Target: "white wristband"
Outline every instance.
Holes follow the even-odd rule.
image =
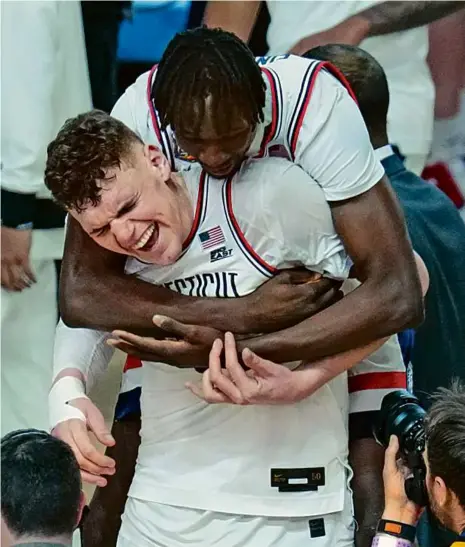
[[[68,403],[73,400],[79,398],[83,398],[88,399],[85,393],[85,387],[83,382],[78,378],[71,376],[64,376],[55,383],[49,393],[49,421],[51,430],[60,423],[72,419],[78,419],[86,422],[86,418],[82,411]]]

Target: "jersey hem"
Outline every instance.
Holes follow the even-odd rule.
[[[221,513],[255,516],[274,517],[301,517],[323,515],[342,511],[344,503],[345,488],[341,488],[339,493],[317,495],[316,499],[311,500],[299,498],[276,500],[276,498],[263,497],[259,499],[249,496],[228,494],[219,492],[212,492],[208,500],[199,491],[183,490],[165,487],[142,478],[135,477],[131,486],[128,496],[150,502]]]

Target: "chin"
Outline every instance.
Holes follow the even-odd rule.
[[[175,244],[171,245],[160,253],[157,253],[149,258],[149,261],[157,265],[162,266],[168,266],[174,264],[179,258],[182,253],[182,245]]]

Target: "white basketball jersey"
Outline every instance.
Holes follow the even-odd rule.
[[[290,55],[257,58],[266,86],[266,96],[263,122],[257,126],[255,137],[247,154],[252,157],[279,156],[292,160],[317,181],[328,201],[349,199],[368,190],[378,182],[383,174],[383,168],[374,155],[365,126],[343,77],[331,65]],[[161,130],[158,115],[151,98],[151,90],[156,72],[156,65],[151,71],[142,75],[126,91],[115,106],[112,115],[120,119],[140,136],[144,142],[160,147],[173,166],[181,170],[195,161],[180,149],[171,129]],[[374,364],[366,361],[350,370],[351,412],[379,409],[383,396],[390,391],[406,387],[406,378],[401,357],[395,364],[386,357]],[[128,371],[137,381],[137,362],[133,360],[127,366]],[[128,391],[134,387],[134,381],[123,381],[122,391]]]
[[[130,491],[130,496],[162,503],[230,513],[273,516],[302,516],[324,514],[342,510],[348,479],[347,465],[348,442],[347,428],[348,406],[347,379],[345,373],[305,400],[294,405],[262,406],[210,405],[198,399],[185,387],[185,383],[200,381],[201,375],[192,369],[180,369],[161,363],[143,363],[141,444],[135,476]],[[232,181],[213,180],[195,166],[184,174],[196,207],[194,224],[181,256],[174,265],[160,267],[128,259],[126,273],[188,295],[206,297],[238,297],[249,293],[268,280],[285,257],[279,255],[281,246],[269,241],[248,242],[233,211]],[[343,272],[345,255],[342,245],[329,251],[341,265],[336,266]],[[275,256],[265,261],[256,249],[264,250],[268,244]],[[316,192],[322,192],[315,183]]]
[[[257,58],[266,86],[266,96],[263,122],[258,124],[254,139],[247,153],[248,157],[281,156],[298,164],[320,184],[328,201],[349,199],[366,191],[380,180],[384,171],[374,154],[365,125],[356,105],[353,95],[343,75],[327,62],[320,62],[290,55]],[[178,145],[172,128],[161,129],[158,114],[151,97],[151,90],[156,75],[157,65],[151,71],[141,75],[119,100],[111,114],[122,121],[137,133],[144,142],[160,147],[170,161],[172,168],[178,168],[186,161],[194,161]]]

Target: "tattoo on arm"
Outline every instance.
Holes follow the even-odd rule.
[[[465,8],[465,3],[462,1],[429,1],[387,1],[376,5],[358,14],[358,15],[369,21],[370,29],[367,36],[376,36],[416,28],[425,25],[442,18],[454,12]]]

